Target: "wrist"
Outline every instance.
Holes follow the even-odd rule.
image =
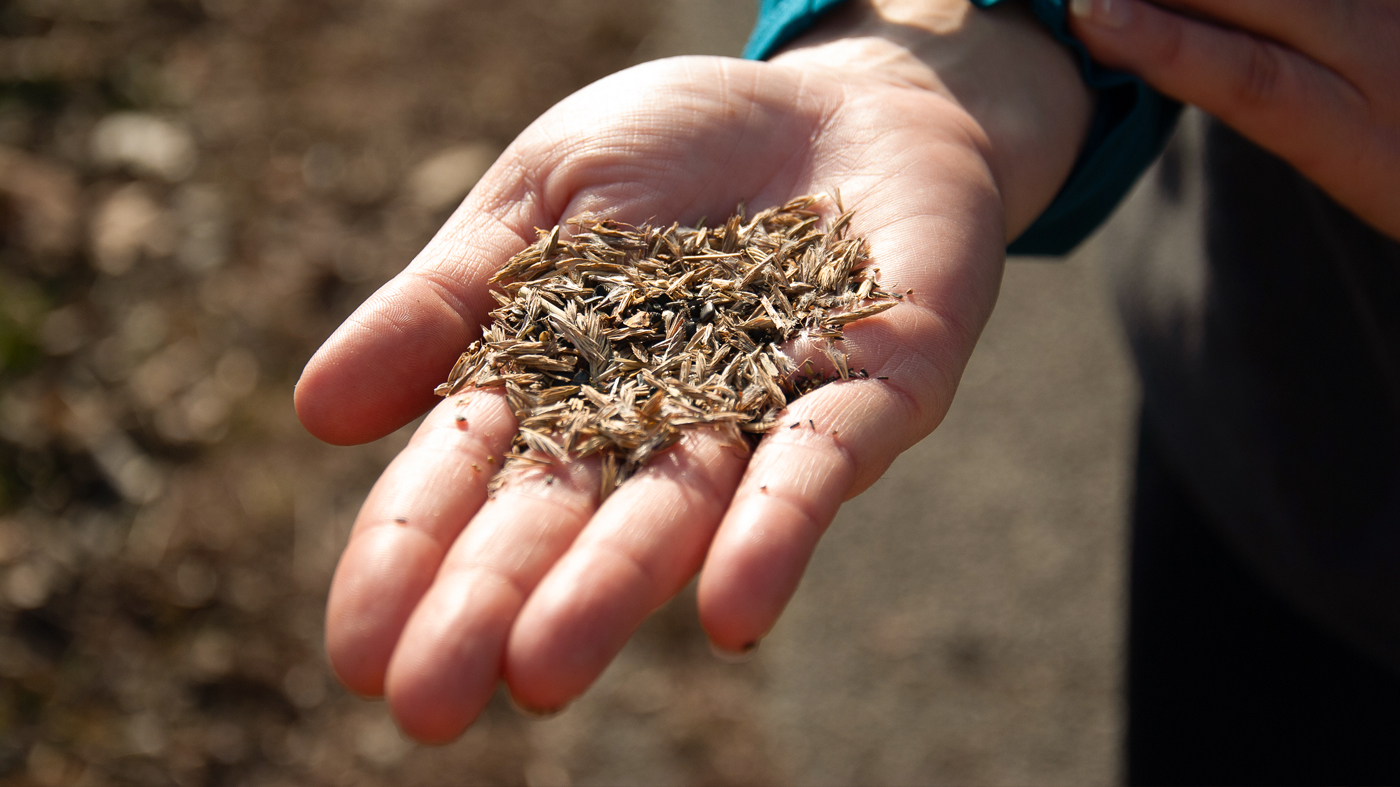
[[[1069,54],[1027,13],[1012,6],[980,11],[965,0],[851,0],[824,16],[819,24],[770,59],[775,64],[812,71],[824,70],[860,91],[863,85],[893,86],[925,91],[947,100],[950,112],[961,115],[974,129],[972,136],[995,179],[1003,203],[1008,241],[1020,234],[1051,202],[1074,164],[1089,125],[1093,102]]]

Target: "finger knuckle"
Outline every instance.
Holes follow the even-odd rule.
[[[1155,46],[1150,48],[1151,53],[1156,69],[1162,72],[1170,72],[1180,68],[1185,57],[1186,45],[1186,30],[1183,24],[1166,24],[1158,34]]]
[[[1234,106],[1251,109],[1276,103],[1284,77],[1285,67],[1281,53],[1273,46],[1260,43],[1252,43],[1244,49],[1243,59],[1232,85],[1230,98]]]

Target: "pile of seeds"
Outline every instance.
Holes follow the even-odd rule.
[[[876,284],[864,239],[844,237],[852,213],[844,212],[823,231],[821,214],[812,209],[818,197],[804,196],[746,219],[742,208],[721,227],[631,226],[607,220],[577,226],[572,238],[562,238],[559,226],[541,233],[537,243],[514,256],[491,281],[501,286],[490,327],[458,360],[447,381],[435,391],[446,397],[470,387],[503,387],[520,426],[504,470],[492,483],[499,487],[512,468],[601,454],[604,497],[656,453],[677,442],[685,428],[708,427],[736,442],[771,429],[779,412],[793,399],[830,381],[852,376],[846,357],[830,343],[841,338],[844,325],[890,309],[901,296],[887,293]],[[779,347],[803,334],[819,339],[831,368],[797,367]]]

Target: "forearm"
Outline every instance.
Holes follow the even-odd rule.
[[[1049,204],[1070,172],[1088,129],[1093,103],[1070,55],[1023,9],[1007,4],[992,10],[977,9],[965,0],[852,0],[823,19],[819,25],[771,59],[776,64],[863,73],[874,78],[946,96],[953,110],[967,114],[973,139],[986,159],[1002,197],[1007,241],[1019,235]]]

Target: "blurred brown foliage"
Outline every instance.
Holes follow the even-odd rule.
[[[756,740],[745,733],[744,674],[716,672],[688,610],[648,623],[640,646],[668,654],[664,667],[634,666],[596,716],[533,728],[496,703],[480,726],[454,747],[424,753],[401,739],[381,706],[345,696],[325,671],[320,638],[325,588],[354,511],[403,435],[355,451],[321,446],[302,432],[290,408],[292,383],[315,347],[366,295],[413,256],[504,145],[541,111],[576,88],[628,64],[653,21],[646,0],[511,0],[21,0],[0,5],[0,782],[20,784],[387,784],[552,783],[593,775],[627,749],[626,735],[661,735],[676,767],[667,778],[704,783],[768,782]]]

